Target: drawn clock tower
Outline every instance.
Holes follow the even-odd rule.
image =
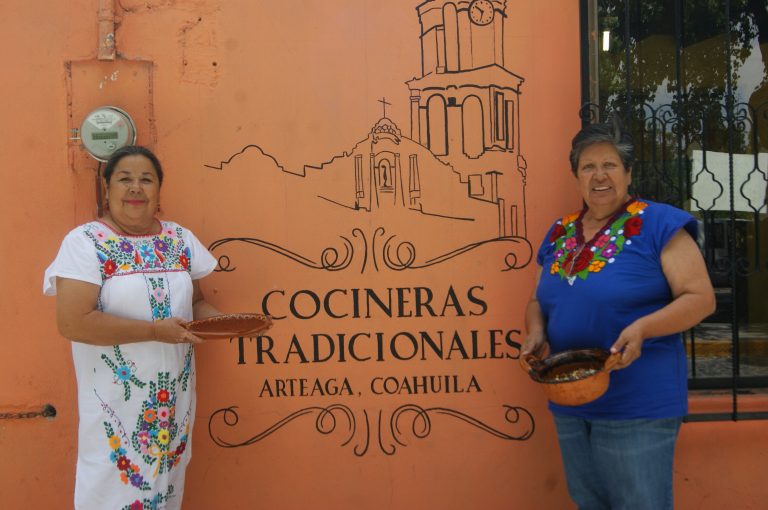
[[[468,184],[470,197],[499,204],[500,237],[510,236],[526,237],[524,196],[526,164],[520,150],[519,108],[520,88],[524,79],[504,67],[504,23],[506,0],[428,0],[417,6],[421,30],[421,76],[406,82],[410,90],[411,118],[411,137],[458,171]]]

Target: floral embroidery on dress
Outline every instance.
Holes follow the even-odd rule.
[[[190,271],[191,261],[191,250],[185,244],[182,237],[182,227],[162,222],[161,232],[155,235],[147,236],[120,236],[111,230],[105,224],[98,222],[92,222],[85,225],[84,233],[94,242],[100,263],[102,281],[115,276],[140,272]]]
[[[114,384],[123,384],[124,390],[124,400],[129,401],[131,394],[130,382],[142,389],[146,385],[136,377],[136,367],[134,362],[130,360],[125,360],[119,346],[113,346],[116,362],[111,359],[105,354],[101,354],[101,358],[110,368],[114,374]]]
[[[144,475],[142,475],[140,467],[133,462],[128,455],[126,448],[129,444],[129,440],[126,432],[119,418],[114,411],[94,390],[95,395],[101,402],[101,407],[113,423],[104,420],[103,424],[110,450],[109,458],[118,470],[120,480],[123,484],[133,486],[138,490],[147,491],[152,490],[151,484],[145,480]]]
[[[158,380],[148,382],[148,394],[144,401],[134,431],[129,438],[119,418],[113,409],[96,394],[101,402],[101,406],[111,420],[103,422],[106,435],[110,450],[110,459],[118,471],[121,482],[143,491],[152,490],[152,486],[139,466],[131,460],[126,449],[130,445],[133,451],[138,453],[147,466],[155,466],[151,474],[152,478],[171,470],[179,464],[188,444],[190,415],[188,410],[179,424],[176,413],[176,386],[178,380],[184,379],[184,387],[189,374],[189,365],[185,365],[185,369],[177,378],[171,379],[168,372],[158,374]],[[151,500],[143,499],[144,508],[156,508],[148,505]]]
[[[140,452],[146,464],[155,466],[153,476],[169,471],[179,463],[186,448],[189,432],[189,414],[185,416],[179,425],[176,419],[176,379],[170,380],[169,373],[160,373],[157,384],[153,381],[149,382],[149,396],[142,404],[141,414],[137,419],[137,425],[132,437],[132,443],[136,451]],[[178,444],[174,447],[176,441],[178,437]]]
[[[149,301],[152,311],[152,318],[156,321],[171,317],[171,298],[168,289],[167,281],[164,276],[154,277],[144,275],[149,293]]]
[[[571,286],[577,277],[583,280],[591,273],[597,273],[615,261],[616,256],[620,254],[626,245],[631,245],[631,238],[639,234],[642,228],[643,222],[641,216],[649,204],[633,199],[625,208],[624,212],[617,216],[610,224],[596,234],[591,240],[583,244],[579,242],[579,231],[578,224],[582,214],[576,213],[565,216],[554,225],[548,240],[554,247],[554,260],[550,267],[550,274],[559,274],[562,279],[566,279]]]
[[[104,422],[105,430],[111,450],[110,459],[116,466],[120,473],[120,479],[123,484],[132,486],[144,491],[151,490],[150,484],[146,482],[138,466],[131,461],[123,447],[120,436],[114,433],[114,429],[108,422]]]
[[[159,510],[161,504],[169,500],[174,494],[174,489],[173,485],[169,485],[166,494],[156,494],[150,499],[146,498],[140,499],[142,500],[137,499],[133,502],[122,507],[121,510]]]
[[[189,380],[191,373],[191,365],[192,365],[194,349],[192,345],[188,345],[186,354],[184,360],[184,366],[181,373],[177,376],[176,383],[181,385],[182,391],[186,392]]]

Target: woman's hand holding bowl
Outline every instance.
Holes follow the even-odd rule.
[[[157,321],[153,323],[154,337],[157,341],[168,343],[187,343],[198,344],[204,341],[182,326],[186,321],[177,317],[173,317]]]
[[[618,338],[610,349],[611,353],[621,353],[620,361],[616,364],[615,369],[622,369],[627,367],[640,357],[644,338],[641,328],[636,321],[625,328],[620,334]]]
[[[549,351],[549,345],[547,341],[545,333],[542,331],[533,331],[528,335],[521,348],[521,357],[523,357],[531,355],[537,358],[542,359],[548,355]]]

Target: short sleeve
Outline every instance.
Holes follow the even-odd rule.
[[[190,275],[193,280],[202,278],[213,272],[217,265],[217,260],[204,246],[191,231],[184,229],[184,243],[190,249],[191,259]]]
[[[698,241],[698,234],[699,228],[697,220],[689,213],[680,209],[664,204],[654,204],[658,210],[658,229],[656,238],[657,244],[656,249],[659,256],[664,248],[674,235],[682,228],[683,228],[690,234],[694,241]]]
[[[550,240],[551,235],[553,230],[558,223],[554,223],[548,230],[541,243],[537,254],[536,261],[539,266],[543,266],[545,259],[553,253],[554,249],[554,244]]]
[[[99,261],[93,242],[87,238],[80,226],[66,235],[55,259],[45,272],[43,286],[43,293],[48,296],[56,295],[56,278],[60,277],[83,281],[101,286],[102,280]]]

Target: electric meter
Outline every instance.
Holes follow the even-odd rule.
[[[80,128],[80,137],[83,145],[87,152],[97,160],[103,162],[107,161],[113,152],[122,147],[135,144],[136,140],[136,128],[132,119],[125,111],[113,106],[103,106],[93,111],[87,115]]]

